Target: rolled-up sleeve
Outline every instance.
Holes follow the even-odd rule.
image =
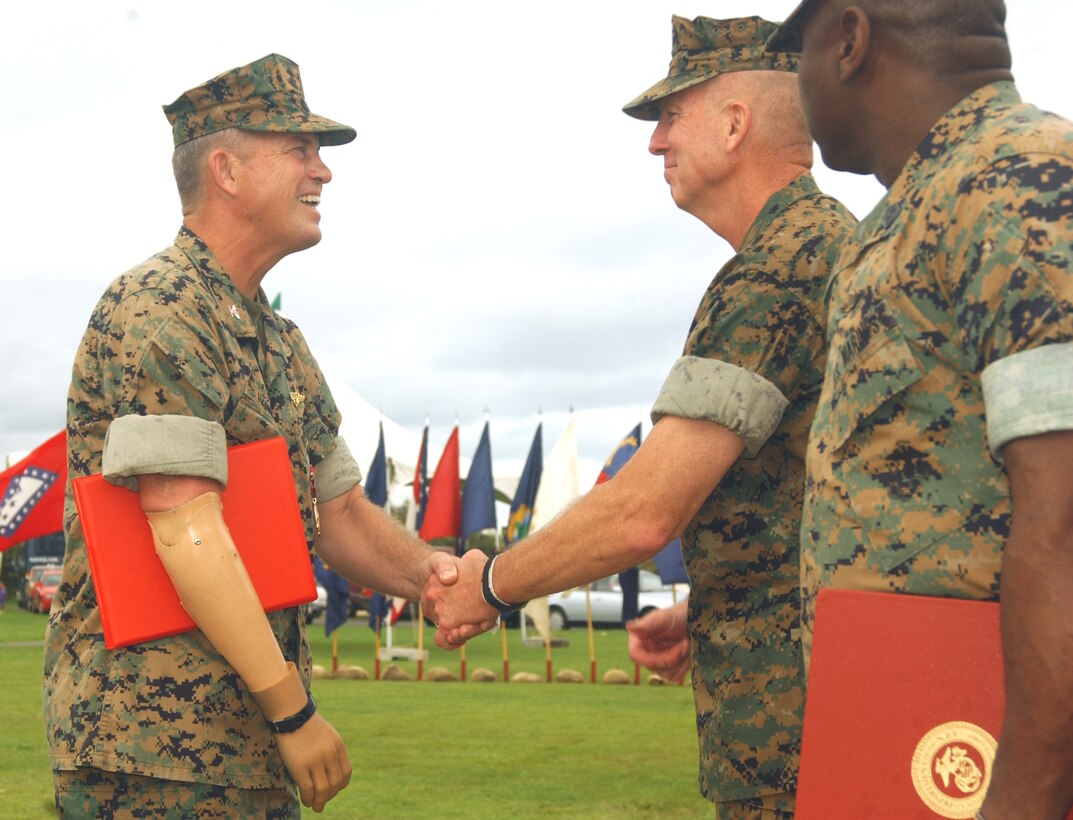
[[[362,473],[348,446],[343,438],[336,437],[336,445],[315,467],[318,501],[328,501],[349,491],[362,480]]]
[[[103,449],[102,472],[105,479],[111,483],[133,490],[138,490],[138,475],[153,474],[209,478],[227,486],[227,446],[225,430],[219,423],[189,416],[175,415],[125,415],[113,420],[107,430]]]
[[[1006,443],[1017,438],[1073,428],[1073,342],[1046,345],[1012,354],[995,361],[982,371],[982,381],[986,412],[989,447],[995,458],[1001,460],[1001,449]]]
[[[776,429],[788,404],[788,400],[777,387],[756,373],[723,361],[685,355],[675,362],[653,406],[652,413],[653,423],[668,415],[717,423],[743,439],[746,457],[754,458]]]

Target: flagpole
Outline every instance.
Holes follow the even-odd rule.
[[[374,680],[380,680],[381,670],[380,633],[381,621],[380,612],[374,613],[375,632],[374,645]],[[380,605],[377,602],[376,606],[378,610]]]
[[[500,630],[501,647],[503,670],[503,682],[509,682],[509,668],[508,649],[506,631],[506,625],[504,620],[500,619]]]
[[[551,648],[550,633],[549,636],[544,639],[545,646],[546,666],[546,681],[551,684],[552,678],[552,667]]]
[[[338,632],[337,629],[332,632],[331,638],[332,638],[331,644],[332,658],[332,673],[334,677],[338,670]]]
[[[590,661],[590,683],[596,683],[596,664],[594,642],[594,632],[593,628],[591,608],[590,585],[587,584],[585,588],[586,611],[587,631]]]
[[[422,604],[419,600],[418,604],[417,645],[418,650],[417,665],[417,680],[421,681],[423,678],[423,614]]]

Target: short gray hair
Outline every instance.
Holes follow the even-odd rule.
[[[196,205],[201,192],[205,158],[210,151],[220,148],[240,152],[246,136],[237,128],[227,128],[182,143],[173,150],[172,165],[183,213],[187,213]]]

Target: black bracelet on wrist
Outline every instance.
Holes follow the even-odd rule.
[[[316,704],[311,694],[307,693],[307,703],[300,711],[292,715],[276,721],[267,720],[267,722],[272,732],[276,734],[282,734],[291,733],[302,727],[312,717],[316,710]]]
[[[482,596],[487,604],[503,614],[509,614],[518,610],[526,605],[527,601],[519,603],[508,603],[499,598],[495,592],[492,583],[493,564],[499,555],[490,557],[484,567],[482,575]]]

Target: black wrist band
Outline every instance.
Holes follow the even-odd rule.
[[[518,610],[526,605],[527,601],[519,603],[507,603],[500,599],[495,593],[492,584],[492,570],[494,562],[498,556],[492,556],[485,564],[482,574],[482,594],[483,598],[488,605],[494,608],[502,614],[509,614]]]
[[[273,733],[278,734],[292,733],[303,726],[312,717],[316,710],[316,704],[311,694],[307,694],[308,699],[305,706],[298,712],[292,715],[277,721],[268,720],[267,722]]]

